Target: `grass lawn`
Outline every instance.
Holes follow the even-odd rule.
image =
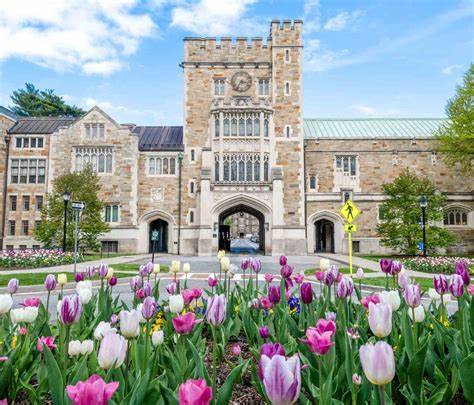
[[[412,256],[394,255],[355,255],[358,257],[369,260],[373,261],[378,262],[382,259],[387,258],[398,260],[402,260],[414,257]],[[473,258],[474,254],[472,253],[468,253],[466,254],[461,254],[457,255],[451,254],[439,255],[435,255],[438,257],[456,257]]]
[[[137,255],[134,253],[112,253],[108,254],[106,253],[102,253],[102,255],[99,253],[87,253],[83,255],[84,262],[104,259],[117,257],[126,256],[132,256]]]
[[[349,268],[350,267],[338,267],[339,271],[343,274],[348,274],[350,273]],[[305,274],[308,275],[314,275],[316,270],[315,268],[311,268],[306,270],[305,269]],[[369,269],[363,269],[365,274],[370,273],[374,273],[374,271]],[[355,274],[357,270],[357,266],[353,266],[353,273]]]
[[[134,271],[134,272],[138,271],[140,264],[136,263],[124,263],[120,264],[110,265],[114,270],[121,271]],[[161,265],[160,270],[165,273],[169,272],[169,267],[164,265]]]

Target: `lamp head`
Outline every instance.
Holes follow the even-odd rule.
[[[67,202],[68,201],[69,201],[71,197],[71,193],[67,190],[63,193],[62,198],[63,196],[63,201]]]
[[[426,196],[421,196],[419,200],[419,204],[421,208],[426,208],[428,204],[428,201]]]

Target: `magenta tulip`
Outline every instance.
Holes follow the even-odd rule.
[[[336,323],[332,320],[323,319],[319,319],[316,324],[316,330],[321,334],[326,332],[330,332],[332,336],[333,335],[334,335],[336,331]]]
[[[82,305],[79,296],[75,294],[76,295],[70,295],[63,297],[60,307],[59,314],[59,319],[63,324],[67,325],[71,325],[79,320],[82,313]]]
[[[84,280],[85,278],[85,274],[81,272],[77,272],[74,277],[75,282],[85,281]]]
[[[261,338],[265,339],[269,338],[270,334],[269,332],[269,328],[267,326],[263,326],[259,328],[259,333]]]
[[[271,283],[273,281],[274,277],[273,275],[269,273],[265,273],[264,276],[264,278],[267,283]]]
[[[256,258],[252,258],[251,261],[251,267],[254,272],[258,274],[261,270],[262,266],[260,259]]]
[[[402,271],[403,267],[403,264],[399,261],[393,261],[390,268],[390,275],[394,276],[398,274]]]
[[[275,285],[271,285],[269,286],[268,297],[269,299],[272,304],[275,304],[280,302],[281,295],[280,292],[280,287]]]
[[[354,285],[351,277],[343,276],[341,280],[339,281],[337,289],[337,294],[338,298],[343,299],[344,299],[351,296],[354,290]]]
[[[451,292],[454,297],[460,297],[463,295],[464,291],[464,284],[462,276],[458,275],[459,274],[455,274],[451,276],[450,280],[450,284],[449,288]]]
[[[379,263],[380,267],[383,273],[390,274],[392,265],[392,260],[388,259],[381,259]]]
[[[183,335],[191,333],[193,329],[195,324],[202,322],[202,319],[196,320],[194,312],[187,312],[186,314],[179,316],[173,317],[172,321],[175,331],[179,334],[183,334]]]
[[[56,288],[57,284],[56,278],[55,275],[49,273],[45,279],[44,286],[47,291],[52,291]]]
[[[283,278],[287,279],[291,276],[293,272],[293,268],[292,267],[285,264],[285,265],[282,266],[281,269],[280,273]]]
[[[184,304],[185,306],[190,304],[193,300],[194,298],[194,294],[192,290],[188,289],[184,289],[180,291],[183,298]]]
[[[335,278],[334,274],[330,270],[326,270],[324,273],[323,278],[323,282],[328,286],[332,285],[335,280]]]
[[[217,278],[216,278],[209,276],[208,279],[208,283],[209,287],[213,288],[217,285],[218,281]]]
[[[316,271],[315,275],[317,280],[321,282],[323,282],[324,281],[325,271]]]
[[[461,276],[464,284],[466,286],[470,284],[470,276],[468,266],[466,262],[462,260],[461,261],[457,261],[455,267],[455,272],[456,274]]]
[[[313,292],[311,283],[307,282],[301,283],[300,292],[302,302],[306,304],[310,304],[312,302],[313,298]]]
[[[238,357],[241,353],[241,346],[238,344],[234,344],[232,347],[232,353],[234,357]]]
[[[272,304],[268,297],[263,297],[260,299],[260,303],[263,309],[268,310],[272,307]]]
[[[117,284],[118,280],[116,276],[112,276],[109,280],[108,282],[111,287],[115,286]]]
[[[56,348],[57,346],[58,345],[54,344],[55,337],[54,336],[50,336],[44,337],[46,336],[41,336],[37,341],[37,349],[39,352],[43,352],[44,348],[43,345],[47,346],[50,350],[52,350]]]
[[[222,325],[226,318],[226,313],[227,301],[225,295],[221,294],[222,295],[216,295],[209,297],[207,301],[206,318],[208,323],[216,327]]]
[[[39,307],[41,301],[40,299],[36,297],[31,297],[33,298],[25,298],[21,304],[20,305],[24,307]]]
[[[420,286],[417,284],[410,284],[408,285],[407,285],[403,293],[406,302],[409,307],[414,308],[420,305],[421,299],[421,293]]]
[[[287,265],[287,259],[285,255],[281,255],[279,259],[280,266],[284,266]]]
[[[241,265],[241,269],[245,271],[246,270],[251,267],[251,259],[247,257],[243,259],[242,258]]]
[[[206,384],[205,380],[201,379],[194,380],[189,378],[187,381],[179,386],[179,405],[209,405],[212,399],[212,389]]]
[[[438,274],[434,276],[433,281],[434,287],[437,293],[441,295],[447,293],[449,289],[448,285],[448,281],[447,277],[443,274]]]
[[[309,327],[306,332],[306,339],[302,339],[302,342],[308,345],[310,351],[317,355],[322,355],[326,354],[329,350],[335,343],[330,340],[333,334],[332,332],[328,331],[320,333],[317,328],[313,327]]]
[[[119,382],[114,382],[106,383],[99,375],[95,374],[91,376],[84,382],[80,381],[75,385],[68,385],[66,388],[67,395],[74,405],[88,405],[92,404],[97,405],[106,405],[112,397],[119,386]]]
[[[377,294],[374,294],[361,298],[360,303],[366,308],[370,307],[369,306],[369,302],[370,304],[371,302],[375,304],[380,302],[380,299],[378,295]]]

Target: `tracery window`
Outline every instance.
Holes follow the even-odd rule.
[[[112,173],[113,159],[112,147],[76,147],[75,150],[75,171],[82,171],[85,167],[89,165],[92,169],[94,171],[98,173]]]
[[[215,113],[213,117],[214,121],[214,136],[219,137],[221,133],[220,126],[222,118],[223,122],[223,136],[243,137],[250,136],[259,137],[263,131],[265,137],[269,137],[269,114],[265,113],[263,121],[263,129],[261,130],[260,126],[262,123],[260,119],[260,112],[233,112],[231,113],[224,113],[221,118],[220,113]]]
[[[214,177],[215,181],[221,180],[225,182],[250,182],[269,181],[269,154],[263,154],[263,180],[260,176],[261,155],[258,153],[227,153],[223,154],[222,167],[223,165],[223,176],[220,180],[219,167],[220,167],[219,154],[215,153],[215,170]]]
[[[148,175],[176,175],[176,157],[172,156],[168,157],[158,156],[150,156],[148,159]]]
[[[467,210],[460,208],[450,208],[445,212],[444,217],[444,225],[451,226],[451,225],[456,226],[460,226],[467,225],[467,222],[468,214]]]

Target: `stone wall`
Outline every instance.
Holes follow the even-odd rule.
[[[14,121],[4,115],[0,115],[0,228],[1,226],[1,220],[3,215],[4,185],[4,180],[6,164],[6,149],[5,138],[7,131],[14,123]],[[3,237],[5,230],[0,229],[0,233]],[[8,200],[6,208],[8,213]]]

